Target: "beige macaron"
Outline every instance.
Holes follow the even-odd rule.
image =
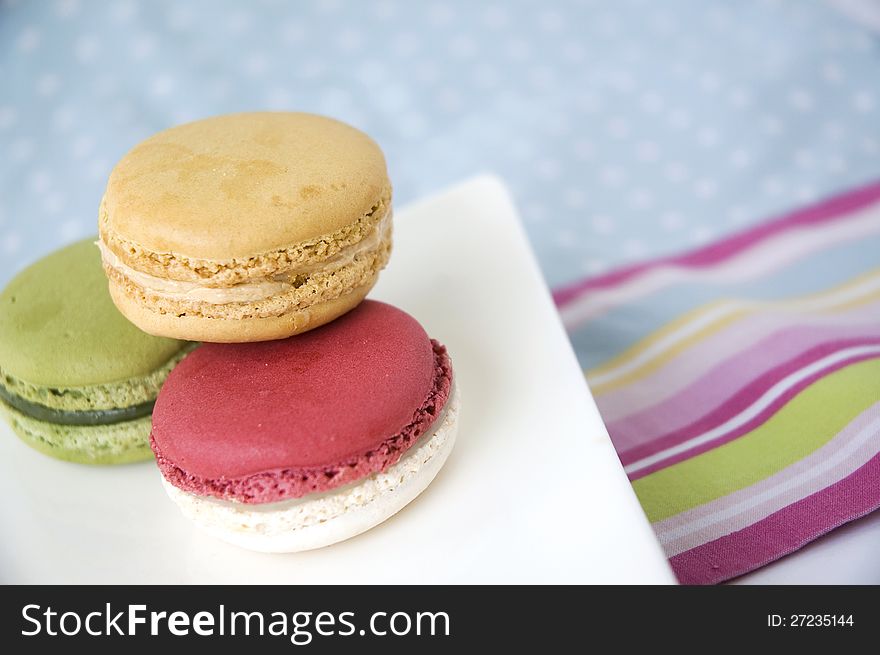
[[[124,156],[111,173],[99,212],[100,245],[114,303],[131,322],[150,334],[200,341],[245,342],[284,338],[319,326],[354,308],[372,288],[391,251],[391,188],[383,155],[377,144],[361,131],[335,120],[306,113],[259,112],[218,116],[168,129],[145,140]]]

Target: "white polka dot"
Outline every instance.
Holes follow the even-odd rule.
[[[39,30],[34,27],[30,26],[24,29],[19,35],[16,42],[16,45],[19,51],[23,53],[29,53],[34,51],[41,43],[41,35]]]
[[[65,199],[64,195],[56,191],[52,191],[45,195],[42,202],[43,208],[46,213],[52,215],[59,213],[65,206]]]
[[[789,102],[794,109],[803,112],[811,110],[814,105],[814,100],[812,95],[807,91],[803,89],[796,89],[789,94]]]
[[[644,255],[647,249],[644,243],[638,240],[633,239],[629,239],[623,242],[623,250],[625,255],[630,258],[635,258]]]
[[[613,233],[615,230],[615,225],[613,220],[609,216],[602,214],[592,215],[590,219],[590,224],[594,233],[601,235],[607,235]]]
[[[499,84],[502,78],[497,69],[487,62],[481,62],[473,68],[472,74],[472,78],[475,84],[483,89],[487,89],[495,87]],[[534,78],[534,74],[531,76]]]
[[[403,32],[395,36],[391,41],[391,49],[395,56],[405,58],[413,56],[419,49],[420,41],[417,35],[411,32]],[[357,38],[358,43],[355,49],[361,46],[364,42],[363,36],[359,34]]]
[[[552,136],[558,138],[564,137],[571,133],[572,130],[569,118],[563,114],[559,114],[554,120],[547,123],[545,127],[547,133]]]
[[[532,49],[529,43],[523,39],[514,38],[506,43],[505,50],[509,58],[515,61],[522,61],[529,58],[532,53]]]
[[[573,145],[573,151],[575,156],[578,160],[585,161],[591,159],[595,152],[595,147],[591,142],[585,139],[577,139]]]
[[[269,60],[266,54],[261,52],[253,52],[244,57],[243,68],[246,75],[252,78],[260,77],[266,74],[269,64]]]
[[[523,207],[523,214],[526,221],[535,223],[544,222],[547,218],[547,213],[546,209],[543,205],[535,203],[529,203]]]
[[[151,81],[150,90],[153,95],[159,97],[167,96],[173,92],[176,86],[176,81],[172,76],[166,73],[160,73]]]
[[[761,187],[762,191],[765,195],[774,196],[781,194],[784,188],[783,183],[777,177],[767,177],[761,181]]]
[[[806,185],[802,185],[795,189],[794,194],[795,199],[801,202],[812,202],[818,198],[818,194],[815,188]]]
[[[703,199],[708,199],[714,197],[717,192],[717,183],[713,180],[709,178],[702,178],[697,180],[694,186],[694,192],[697,197]]]
[[[747,222],[750,216],[750,210],[744,207],[739,206],[735,206],[728,209],[727,216],[731,223],[737,225],[741,225]]]
[[[829,172],[836,173],[844,173],[848,168],[848,163],[840,155],[833,155],[826,161],[826,167]]]
[[[714,128],[708,127],[698,129],[696,137],[698,144],[703,147],[713,147],[718,144],[720,138],[718,133]]]
[[[120,0],[115,2],[114,1],[111,11],[111,18],[118,23],[129,23],[138,12],[138,7],[134,0]]]
[[[566,42],[562,47],[562,54],[569,62],[578,63],[582,62],[586,59],[587,53],[586,48],[580,42]]]
[[[29,139],[24,137],[20,137],[10,144],[9,154],[12,161],[20,163],[32,159],[35,149],[33,142]]]
[[[685,219],[680,213],[673,211],[666,211],[660,217],[660,225],[665,231],[672,232],[676,231],[682,228],[685,223]]]
[[[690,174],[687,168],[683,163],[677,162],[671,162],[664,167],[664,173],[667,179],[672,182],[681,182],[687,179]]]
[[[54,11],[56,16],[60,18],[68,18],[79,12],[80,4],[78,0],[58,0],[55,4]]]
[[[229,32],[233,34],[241,34],[249,29],[252,21],[250,15],[242,11],[236,11],[228,16],[226,20],[226,27]]]
[[[704,91],[711,92],[717,91],[721,85],[721,81],[719,77],[715,72],[708,71],[701,74],[698,81],[700,86]]]
[[[750,93],[746,89],[740,88],[736,88],[731,91],[729,96],[731,104],[738,109],[744,109],[750,107],[752,103],[752,98]]]
[[[729,159],[732,166],[738,169],[746,168],[750,164],[752,159],[750,153],[743,148],[736,148],[730,153]]]
[[[183,107],[175,109],[172,113],[173,123],[178,125],[195,121],[201,117],[197,111],[190,107]]]
[[[774,136],[781,134],[783,131],[783,123],[778,117],[771,115],[762,117],[761,122],[761,126],[765,133],[769,135]]]
[[[89,135],[78,135],[73,141],[71,150],[74,157],[80,159],[85,158],[93,152],[95,144],[93,138]]]
[[[640,106],[642,110],[649,114],[655,114],[661,111],[665,104],[664,100],[659,94],[652,92],[647,92],[640,97]]]
[[[437,106],[443,111],[447,113],[453,113],[461,111],[464,106],[464,99],[460,91],[454,87],[443,87],[438,91],[436,99]]]
[[[587,200],[586,194],[581,188],[568,188],[564,194],[563,199],[566,206],[573,209],[579,209],[585,207]]]
[[[794,154],[793,160],[797,167],[803,169],[809,169],[813,167],[815,163],[815,158],[812,152],[805,148],[799,148]]]
[[[306,34],[305,28],[301,22],[297,21],[288,21],[283,24],[281,28],[281,35],[282,39],[286,44],[290,45],[298,43],[302,41]]]
[[[625,174],[623,170],[616,166],[605,166],[600,172],[599,177],[600,181],[604,186],[613,187],[620,186],[623,182],[625,178]]]
[[[53,127],[58,131],[64,132],[70,129],[76,121],[75,113],[72,107],[68,105],[63,105],[53,110],[51,118]]]
[[[15,124],[17,120],[17,112],[12,106],[0,106],[0,129],[7,129]]]
[[[444,26],[449,24],[455,19],[456,13],[453,8],[444,3],[436,3],[429,8],[428,13],[428,18],[430,23],[435,26]]]
[[[823,79],[828,82],[835,83],[840,82],[843,78],[843,74],[840,66],[833,62],[826,62],[821,65],[820,72]]]
[[[137,60],[142,60],[153,55],[156,49],[156,38],[153,34],[147,33],[142,33],[135,36],[132,42],[130,51],[133,57]]]
[[[28,187],[31,192],[35,194],[44,194],[51,188],[52,182],[52,178],[48,171],[40,169],[30,172],[28,179]]]
[[[549,180],[558,178],[561,173],[562,169],[559,163],[555,160],[547,158],[541,158],[536,163],[536,172],[539,177]]]
[[[74,54],[78,61],[82,63],[89,63],[95,60],[99,54],[100,48],[98,39],[91,35],[84,35],[77,38],[74,45]]]
[[[707,243],[711,239],[714,234],[714,230],[707,226],[699,226],[690,233],[691,242],[698,245]]]
[[[579,110],[586,113],[591,114],[599,112],[602,106],[599,97],[587,91],[582,91],[575,99],[575,107]]]
[[[171,9],[167,17],[167,24],[170,29],[176,31],[182,31],[191,27],[195,17],[191,8],[182,4],[176,4]]]
[[[512,139],[508,144],[509,152],[514,159],[518,161],[525,161],[530,160],[533,156],[533,148],[528,140],[520,138]]]
[[[619,25],[617,20],[612,14],[603,14],[598,18],[597,25],[600,33],[606,37],[615,37],[619,32]]]
[[[267,91],[264,102],[269,110],[283,110],[291,108],[294,103],[294,97],[288,88],[281,86],[273,86]]]
[[[390,2],[383,0],[385,1],[376,2],[373,7],[373,13],[379,19],[387,21],[393,19],[397,14],[396,6]],[[338,0],[327,0],[328,4],[333,6],[332,12],[336,12],[340,9],[341,5]]]
[[[691,117],[684,109],[675,109],[669,113],[669,121],[671,126],[677,129],[686,129],[691,123]]]
[[[21,237],[15,232],[10,232],[5,234],[2,241],[2,248],[4,253],[8,255],[17,253],[20,249],[22,242]]]
[[[60,79],[58,75],[54,73],[45,73],[38,78],[36,84],[36,90],[39,95],[45,97],[51,97],[57,92],[60,86]]]
[[[630,134],[630,128],[627,122],[624,118],[618,116],[610,119],[607,125],[608,132],[613,137],[619,139],[624,138]]]
[[[613,70],[608,73],[608,82],[610,87],[620,92],[630,92],[634,90],[636,85],[635,81],[631,73],[626,70]]]
[[[865,137],[861,142],[861,147],[867,154],[874,155],[880,154],[880,142],[872,137]]]
[[[875,107],[874,97],[869,93],[865,91],[859,91],[853,95],[853,106],[858,113],[867,113],[873,111]]]
[[[646,189],[635,189],[629,196],[628,201],[631,206],[636,209],[648,209],[654,205],[654,198],[652,193]]]
[[[564,229],[557,230],[555,234],[555,240],[557,245],[564,248],[574,248],[577,244],[577,235],[570,229],[562,228]]]
[[[85,233],[85,225],[83,221],[72,219],[68,219],[63,222],[60,227],[60,234],[65,241],[70,241]]]
[[[103,158],[95,158],[91,160],[86,169],[86,173],[89,178],[93,180],[101,180],[106,178],[109,174],[110,170],[110,166],[107,160]]]
[[[542,12],[538,19],[538,25],[541,30],[548,33],[558,33],[564,26],[564,18],[559,12],[551,10],[547,10]]]
[[[607,263],[599,259],[587,259],[582,264],[582,271],[587,274],[597,274],[607,269]]]
[[[509,15],[503,7],[495,5],[487,8],[483,14],[483,22],[489,29],[496,30],[502,29],[509,24]]]
[[[636,146],[636,159],[642,162],[652,162],[658,160],[660,151],[659,147],[654,141],[641,141]]]
[[[470,36],[463,34],[459,34],[448,41],[448,52],[454,57],[461,59],[470,59],[476,54],[477,50],[476,44]]]

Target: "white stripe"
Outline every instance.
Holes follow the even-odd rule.
[[[632,463],[625,467],[625,471],[629,474],[639,471],[652,465],[717,439],[748,423],[789,390],[812,375],[841,362],[861,356],[880,353],[880,345],[864,345],[845,349],[831,354],[785,377],[764,393],[760,398],[747,408],[722,424],[698,436]]]
[[[808,225],[776,234],[738,253],[723,263],[707,268],[688,267],[676,264],[667,264],[646,270],[620,285],[610,289],[588,290],[559,308],[565,325],[570,330],[622,304],[678,283],[736,283],[775,271],[813,252],[840,243],[880,232],[880,203],[861,210],[843,221],[817,227]]]
[[[681,540],[707,529],[722,522],[741,515],[740,520],[726,527],[731,533],[763,519],[785,506],[785,502],[767,505],[758,515],[749,511],[794,490],[802,497],[813,494],[845,477],[865,464],[877,453],[875,449],[866,449],[857,457],[858,450],[880,437],[880,416],[862,429],[844,446],[829,454],[826,448],[821,449],[822,457],[812,457],[812,466],[797,475],[782,478],[759,493],[734,504],[671,529],[663,530],[661,523],[654,526],[659,539],[664,546],[675,540]],[[684,542],[667,551],[667,556],[672,556],[700,544]],[[843,467],[830,481],[823,476],[839,467]],[[852,456],[853,461],[846,465]],[[722,503],[722,499],[713,502]]]
[[[590,386],[599,386],[611,382],[636,370],[688,338],[713,322],[730,315],[739,310],[764,304],[773,307],[772,301],[767,303],[736,301],[728,301],[711,308],[708,312],[698,314],[692,321],[683,325],[654,343],[634,357],[603,373],[588,374],[587,378]],[[780,311],[793,312],[811,312],[820,311],[858,299],[880,289],[880,275],[875,275],[849,287],[816,297],[797,300],[779,302],[774,308]]]

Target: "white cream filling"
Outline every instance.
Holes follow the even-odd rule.
[[[303,265],[290,271],[253,282],[247,282],[228,287],[212,287],[196,282],[163,279],[134,269],[126,264],[101,241],[97,241],[104,263],[147,291],[168,299],[223,304],[233,302],[255,302],[284,293],[294,288],[293,281],[297,276],[311,274],[317,271],[332,271],[349,265],[359,256],[377,249],[389,237],[392,227],[392,215],[390,211],[376,225],[369,235],[357,243],[342,249],[335,255],[319,263]]]

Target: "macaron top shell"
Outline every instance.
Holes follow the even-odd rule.
[[[153,445],[162,465],[166,460],[192,477],[204,479],[238,478],[271,470],[327,468],[367,453],[414,421],[414,416],[435,388],[435,355],[431,340],[417,321],[401,310],[380,302],[366,301],[349,314],[316,330],[285,340],[233,345],[203,344],[172,371],[159,396],[153,415]]]
[[[146,139],[123,157],[111,173],[102,204],[102,227],[151,251],[211,260],[225,260],[268,252],[339,230],[363,217],[391,195],[383,153],[373,140],[358,130],[333,119],[305,113],[279,112],[257,112],[218,116],[171,128]]]
[[[22,271],[0,294],[0,367],[3,373],[35,385],[58,387],[76,387],[114,382],[147,375],[165,365],[187,342],[147,335],[125,319],[112,302],[102,268],[100,255],[93,238],[75,243],[51,254]]]

